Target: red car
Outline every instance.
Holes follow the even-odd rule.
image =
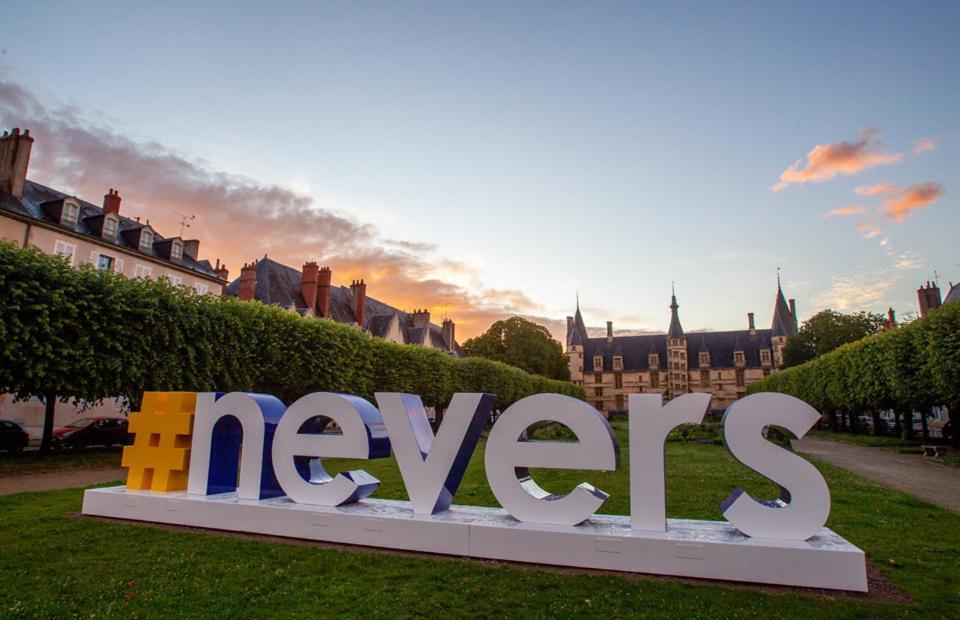
[[[125,418],[102,417],[92,417],[77,420],[63,427],[56,428],[53,433],[53,445],[54,449],[68,448],[77,448],[95,445],[101,445],[109,447],[115,445],[126,445],[128,438],[127,426],[128,422]]]

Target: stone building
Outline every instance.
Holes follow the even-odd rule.
[[[366,333],[397,343],[418,345],[441,350],[457,357],[462,356],[462,351],[455,339],[455,324],[450,318],[444,318],[441,325],[432,324],[429,311],[421,309],[408,312],[398,309],[367,295],[367,284],[362,280],[354,280],[349,287],[333,285],[331,268],[318,266],[315,262],[306,262],[300,271],[265,257],[243,266],[240,277],[227,285],[226,294],[245,300],[253,300],[276,305],[305,316],[331,319],[340,323],[356,326]]]
[[[87,264],[131,277],[166,278],[174,284],[192,288],[198,293],[222,294],[227,281],[227,267],[198,258],[199,241],[161,235],[148,223],[121,215],[121,195],[110,188],[99,206],[27,179],[29,161],[34,140],[28,131],[13,129],[0,135],[0,239],[10,241],[22,247],[35,247],[47,253],[65,256],[72,266]],[[44,417],[44,402],[35,398],[15,402],[13,394],[0,394],[0,418],[17,422],[33,436],[37,435]],[[123,403],[108,398],[90,408],[67,403],[56,403],[55,425],[60,425],[82,416],[123,414]]]
[[[927,281],[925,285],[921,285],[917,291],[920,317],[926,316],[929,312],[938,308],[942,305],[952,303],[960,303],[960,283],[956,284],[950,281],[947,295],[941,300],[941,290],[936,282]]]
[[[788,339],[798,332],[795,300],[786,300],[778,282],[771,329],[756,329],[753,312],[748,314],[748,328],[743,330],[712,332],[683,332],[676,296],[672,294],[670,323],[666,334],[614,336],[612,322],[607,322],[606,337],[588,337],[578,304],[574,317],[567,317],[566,351],[570,364],[571,380],[585,389],[588,402],[605,413],[626,411],[629,393],[654,393],[663,395],[664,401],[689,392],[711,393],[711,409],[722,409],[744,395],[748,385],[762,379],[782,366],[783,349]]]

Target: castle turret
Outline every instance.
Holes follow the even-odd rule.
[[[579,306],[579,299],[577,299],[576,311],[574,317],[568,317],[567,325],[566,350],[569,364],[571,380],[575,385],[583,385],[583,367],[584,345],[588,337]]]
[[[771,337],[775,368],[781,368],[783,364],[783,349],[788,339],[796,335],[798,331],[798,325],[797,318],[791,310],[782,291],[779,273],[777,279],[778,288],[776,297],[771,330]],[[793,306],[795,309],[795,301],[791,300]]]
[[[671,399],[688,392],[688,375],[687,342],[678,315],[678,305],[674,291],[672,291],[670,308],[671,312],[671,321],[667,336],[668,378],[668,395]]]

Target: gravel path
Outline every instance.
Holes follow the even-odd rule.
[[[124,470],[118,467],[97,468],[42,472],[0,476],[0,495],[31,491],[44,491],[80,487],[112,481],[120,481],[124,479]]]
[[[884,448],[859,446],[848,443],[813,437],[809,437],[792,443],[797,450],[886,486],[915,496],[931,503],[956,512],[960,512],[960,469],[931,462],[926,458],[918,455],[902,454]]]

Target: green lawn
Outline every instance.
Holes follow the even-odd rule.
[[[828,525],[867,551],[868,559],[916,601],[905,605],[882,604],[842,597],[825,597],[800,591],[765,592],[752,588],[633,577],[618,574],[536,569],[495,563],[361,550],[347,551],[129,524],[71,517],[80,510],[82,490],[0,496],[0,616],[234,616],[253,617],[293,615],[365,617],[426,616],[555,616],[573,614],[701,618],[775,616],[834,617],[960,617],[960,516],[822,464],[833,493],[833,511]],[[667,447],[669,516],[716,519],[720,501],[738,484],[753,493],[772,495],[774,486],[747,471],[718,446],[670,442]],[[626,434],[618,428],[624,458],[618,473],[540,471],[535,474],[544,487],[561,492],[586,479],[612,494],[603,512],[627,513]],[[456,502],[464,504],[494,504],[482,471],[482,444],[474,457]],[[364,467],[383,481],[378,497],[404,498],[403,487],[393,461],[363,462]]]
[[[71,450],[65,450],[61,452],[52,452],[46,455],[34,450],[17,453],[0,453],[0,476],[29,474],[74,469],[120,467],[121,450],[117,448],[88,448],[75,451]]]

